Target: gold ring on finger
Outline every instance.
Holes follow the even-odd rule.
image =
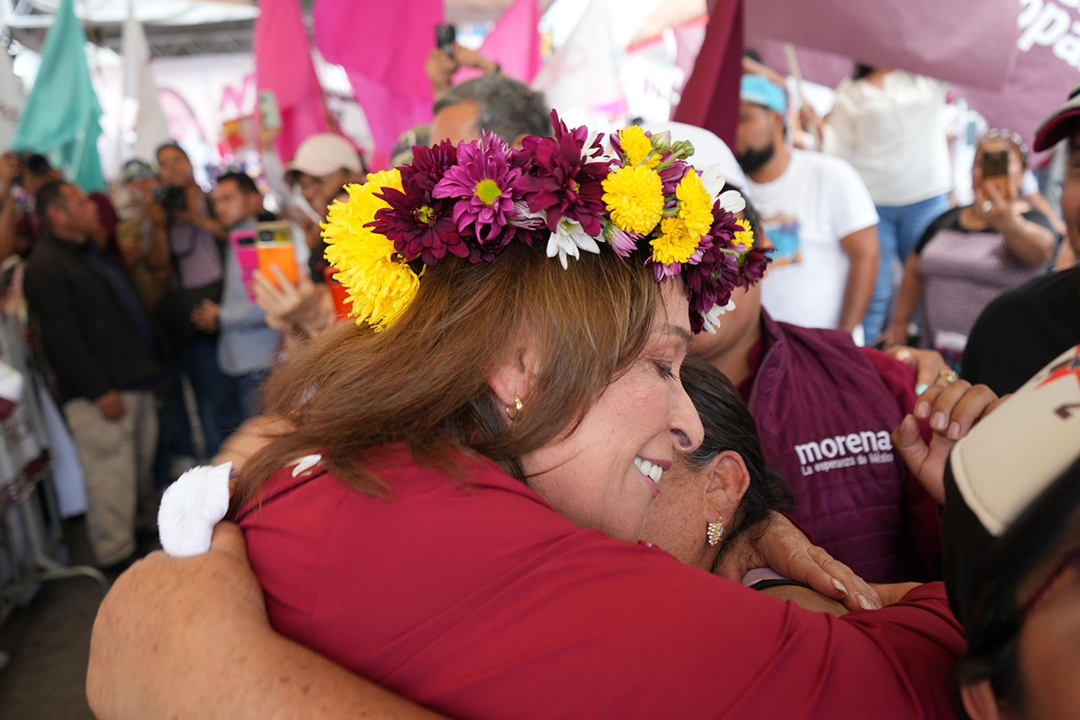
[[[948,369],[946,370],[942,370],[939,374],[939,378],[947,383],[952,383],[958,380],[959,378],[958,374],[952,369]]]

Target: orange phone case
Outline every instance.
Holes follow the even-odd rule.
[[[294,285],[298,284],[299,270],[296,261],[291,229],[287,223],[277,222],[261,223],[257,226],[256,244],[260,272],[267,278],[278,285],[277,275],[272,271],[273,266],[279,268],[283,275]]]

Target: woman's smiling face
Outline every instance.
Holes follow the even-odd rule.
[[[584,417],[580,425],[569,434],[521,459],[530,486],[561,514],[580,526],[597,528],[618,539],[637,542],[650,504],[657,495],[663,472],[673,466],[677,452],[690,452],[700,444],[703,434],[701,422],[678,377],[690,341],[689,306],[680,282],[670,281],[663,285],[645,350],[620,377],[615,378]]]

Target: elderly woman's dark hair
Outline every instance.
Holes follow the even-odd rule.
[[[686,460],[695,471],[701,471],[718,455],[726,451],[734,451],[742,457],[750,477],[750,482],[736,516],[729,529],[728,540],[766,519],[772,510],[785,510],[791,507],[792,501],[786,481],[778,474],[769,469],[755,424],[747,406],[732,383],[718,370],[704,360],[690,356],[683,363],[680,375],[683,386],[698,412],[704,429],[704,440],[694,452],[686,456]]]

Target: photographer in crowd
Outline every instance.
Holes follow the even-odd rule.
[[[192,320],[193,310],[205,301],[221,303],[223,274],[223,245],[227,240],[227,228],[215,216],[208,196],[196,182],[192,165],[185,151],[174,142],[158,148],[157,158],[162,186],[155,203],[148,211],[152,220],[152,246],[167,243],[169,259],[165,265],[151,268],[167,289],[156,312],[164,330],[170,363],[164,420],[169,430],[175,456],[194,456],[191,427],[183,400],[182,377],[186,376],[194,392],[207,458],[215,454],[233,422],[234,409],[229,406],[226,381],[217,363],[217,334],[198,327]]]

